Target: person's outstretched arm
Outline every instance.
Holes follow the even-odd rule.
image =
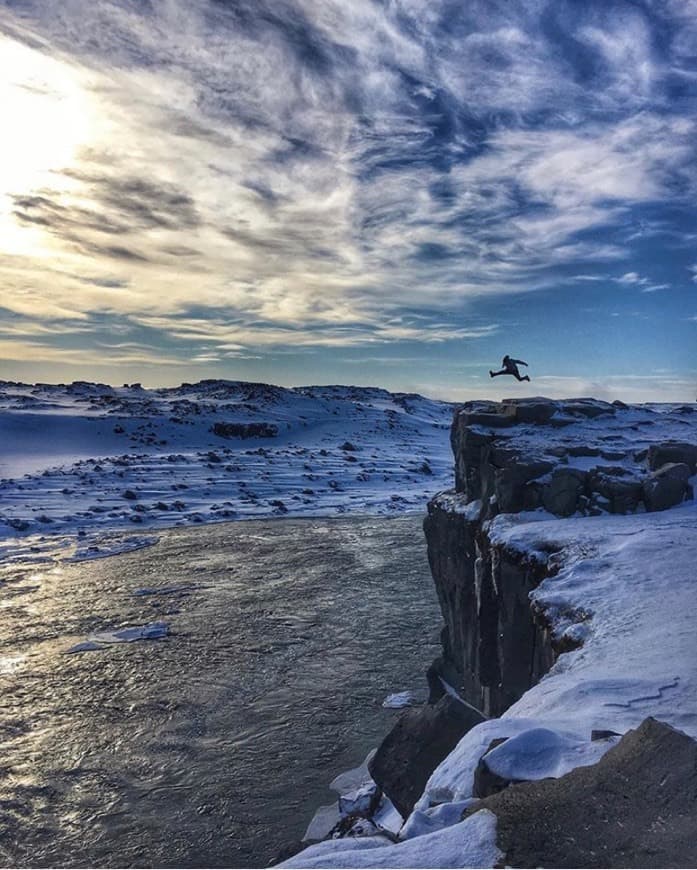
[[[514,364],[523,365],[527,367],[528,365],[527,363],[521,360],[514,359],[510,361],[514,363]]]

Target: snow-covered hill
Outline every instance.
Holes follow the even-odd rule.
[[[411,394],[394,394],[382,389],[345,386],[318,386],[289,389],[263,384],[212,380],[151,391],[136,384],[119,388],[82,381],[66,385],[0,383],[0,536],[6,539],[18,536],[146,528],[266,516],[356,513],[386,514],[425,507],[429,494],[446,485],[451,472],[448,433],[454,406]]]

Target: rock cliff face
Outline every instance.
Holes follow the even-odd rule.
[[[455,488],[432,498],[424,525],[431,568],[443,613],[442,654],[430,670],[431,701],[436,701],[448,685],[487,716],[498,716],[526,692],[550,668],[559,652],[569,648],[569,641],[554,640],[542,615],[532,609],[528,593],[555,570],[552,552],[525,557],[490,543],[486,522],[498,514],[543,509],[556,517],[662,510],[694,496],[688,479],[697,470],[697,447],[678,438],[657,441],[658,433],[680,434],[683,419],[689,432],[694,430],[695,410],[690,406],[666,409],[627,406],[584,399],[565,401],[530,399],[494,403],[472,402],[456,411],[450,436],[455,460]]]

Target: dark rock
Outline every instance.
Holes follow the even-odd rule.
[[[568,455],[572,457],[596,457],[600,455],[600,448],[584,445],[573,445],[568,448]]]
[[[486,755],[493,749],[505,742],[508,738],[497,738],[490,742],[485,754],[480,759],[474,774],[473,796],[481,798],[484,798],[501,791],[509,785],[511,781],[501,777],[490,770],[486,762]]]
[[[635,512],[643,496],[643,488],[641,480],[631,479],[621,479],[611,475],[604,474],[597,469],[590,473],[589,485],[590,491],[599,495],[606,500],[609,513],[624,514]]]
[[[583,493],[587,474],[583,471],[572,468],[558,468],[553,471],[550,483],[545,485],[542,490],[542,501],[545,509],[558,516],[565,517],[573,515],[578,508],[580,498]]]
[[[278,428],[276,425],[267,423],[242,423],[216,422],[213,426],[211,430],[215,435],[225,438],[231,438],[236,437],[245,439],[261,437],[266,438],[276,437],[278,433]]]
[[[555,656],[545,624],[538,621],[530,606],[529,594],[540,582],[546,569],[538,563],[524,564],[516,554],[492,551],[476,520],[468,520],[459,510],[459,498],[464,504],[465,496],[450,492],[430,501],[424,525],[429,562],[445,623],[441,638],[443,653],[434,663],[430,681],[432,699],[438,696],[437,678],[439,674],[468,701],[487,715],[499,715],[547,672],[553,663]]]
[[[697,445],[683,442],[670,441],[650,446],[648,450],[648,462],[650,470],[654,471],[659,469],[664,465],[670,463],[683,463],[688,465],[691,474],[694,474],[697,469]]]
[[[647,511],[658,511],[667,509],[681,503],[686,497],[688,490],[688,480],[690,476],[690,469],[686,463],[667,463],[657,470],[653,472],[643,485],[644,500]]]
[[[349,441],[345,441],[340,447],[339,449],[346,451],[356,451],[358,448],[350,442]]]
[[[28,521],[22,519],[16,518],[5,519],[6,524],[11,527],[18,531],[25,531],[29,529],[30,525]]]
[[[497,469],[494,474],[494,488],[499,512],[517,512],[525,509],[525,496],[526,484],[552,470],[554,466],[552,462],[545,460],[535,460],[526,462],[518,461],[505,468]]]
[[[502,865],[518,867],[607,867],[697,867],[697,742],[685,734],[649,717],[635,730],[630,731],[593,766],[580,767],[562,777],[511,785],[503,791],[486,798],[465,812],[466,816],[485,808],[497,815],[497,844],[505,856]]]
[[[482,485],[481,471],[484,466],[489,447],[493,441],[495,436],[490,433],[483,433],[466,427],[463,415],[456,415],[451,432],[451,445],[455,459],[455,487],[457,491],[466,493],[468,501],[484,497]]]
[[[595,729],[591,731],[591,742],[608,739],[617,736],[621,736],[619,733],[611,730],[597,730]]]
[[[435,704],[406,710],[383,741],[369,764],[369,772],[405,819],[410,814],[416,801],[421,795],[428,779],[435,768],[454,748],[465,733],[486,719],[479,711],[447,694]]]
[[[600,453],[603,459],[607,461],[616,461],[624,459],[627,455],[625,451],[616,451],[604,449]]]
[[[629,473],[626,468],[619,466],[598,465],[595,470],[601,474],[613,477],[627,477]]]
[[[124,499],[131,500],[136,500],[138,497],[136,493],[133,490],[127,489],[123,491],[122,496]]]

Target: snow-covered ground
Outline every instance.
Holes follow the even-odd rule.
[[[452,463],[448,437],[453,405],[409,394],[393,394],[381,389],[338,386],[293,388],[225,381],[204,381],[175,388],[147,390],[135,385],[119,387],[79,382],[68,385],[26,385],[0,381],[0,555],[28,554],[18,538],[35,547],[37,534],[45,537],[41,548],[68,542],[80,531],[94,548],[80,547],[87,556],[102,555],[120,547],[107,544],[111,532],[215,521],[289,515],[332,515],[346,512],[384,514],[424,508],[429,495],[448,483]]]
[[[268,516],[355,513],[385,514],[424,507],[427,499],[452,481],[452,462],[448,435],[453,407],[445,403],[370,388],[316,387],[290,389],[242,383],[212,381],[160,390],[85,384],[63,386],[0,384],[0,556],[32,559],[70,543],[74,559],[96,558],[156,541],[151,531],[171,525]],[[443,867],[492,866],[503,857],[496,846],[496,818],[486,810],[461,821],[462,810],[473,804],[474,770],[493,739],[510,738],[488,758],[492,770],[510,779],[557,777],[578,765],[593,764],[619,739],[611,735],[592,741],[591,731],[623,733],[651,715],[697,737],[697,636],[693,627],[697,595],[697,506],[694,500],[665,512],[555,519],[544,513],[502,514],[489,523],[489,538],[534,559],[552,559],[560,569],[534,590],[533,599],[557,632],[583,645],[561,655],[550,672],[502,716],[472,729],[434,772],[395,844],[381,836],[331,840],[311,847],[285,864],[300,867]],[[669,438],[697,443],[693,406],[642,406],[602,420],[570,419],[553,441],[564,446],[562,462],[582,470],[605,460],[616,475],[634,478],[644,469],[646,447]],[[516,429],[516,449],[546,456],[549,429]],[[589,454],[587,430],[603,427],[603,449]],[[136,639],[95,636],[85,643],[100,644]],[[126,530],[140,533],[129,542]]]

